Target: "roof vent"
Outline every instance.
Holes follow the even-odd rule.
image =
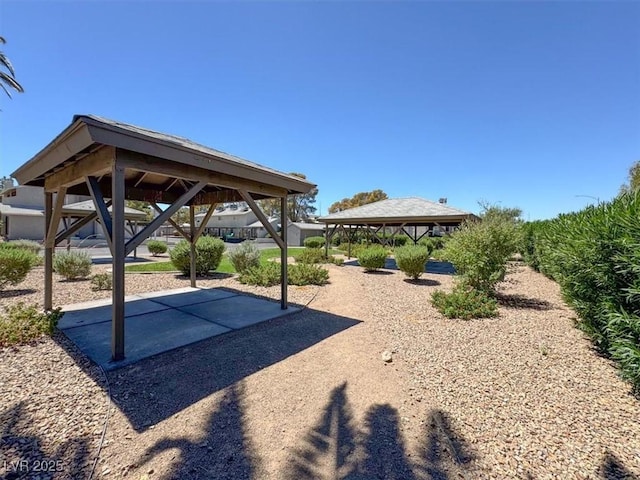
[[[443,204],[447,204],[447,198],[445,197],[441,197],[440,199],[439,197],[438,203]]]

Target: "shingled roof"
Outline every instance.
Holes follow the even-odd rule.
[[[353,224],[385,224],[389,225],[405,223],[416,225],[438,222],[458,222],[470,218],[477,218],[472,213],[418,197],[388,199],[330,214],[319,219],[319,221],[326,223]]]

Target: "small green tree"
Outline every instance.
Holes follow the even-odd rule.
[[[496,285],[504,279],[507,269],[507,263],[510,257],[517,251],[520,244],[520,234],[518,226],[514,221],[508,220],[498,214],[486,218],[482,221],[469,221],[464,223],[459,230],[452,234],[444,249],[442,256],[453,264],[463,283],[473,288],[489,294],[493,293]]]

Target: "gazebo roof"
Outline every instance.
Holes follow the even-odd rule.
[[[101,177],[103,191],[108,198],[110,161],[116,155],[127,160],[126,189],[126,199],[171,203],[189,187],[184,183],[195,179],[208,181],[206,187],[189,203],[196,204],[209,204],[218,202],[243,200],[236,190],[241,189],[251,192],[254,198],[279,197],[284,193],[293,194],[306,193],[316,186],[299,178],[199,144],[185,138],[159,132],[93,115],[76,115],[69,126],[43,149],[11,175],[21,184],[43,186],[49,191],[63,185],[68,187],[68,193],[88,194],[84,173]],[[82,166],[76,164],[83,159]]]
[[[474,214],[440,203],[433,202],[419,197],[409,197],[405,198],[387,199],[334,213],[322,217],[318,220],[327,224],[373,225],[377,224],[396,225],[404,224],[415,225],[438,223],[460,222],[470,218],[477,218]]]

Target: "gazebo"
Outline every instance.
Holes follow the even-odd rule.
[[[125,257],[167,220],[191,243],[191,286],[196,287],[195,262],[195,244],[217,204],[222,202],[245,201],[253,211],[281,249],[281,309],[287,309],[287,252],[286,227],[278,234],[258,206],[256,200],[267,198],[279,198],[282,218],[287,218],[287,196],[309,192],[315,185],[301,179],[207,147],[186,139],[91,115],[75,115],[71,124],[43,149],[11,175],[22,185],[44,186],[45,198],[45,309],[52,309],[52,267],[54,247],[95,218],[99,220],[112,255],[112,309],[111,352],[113,360],[122,360],[124,356],[124,337]],[[158,214],[146,227],[125,242],[125,200],[149,201]],[[66,193],[91,195],[96,210],[78,219],[58,232]],[[198,229],[192,228],[187,233],[169,218],[183,206],[189,206],[190,225],[194,225],[195,206],[209,205],[205,218]]]
[[[393,240],[394,236],[400,233],[404,233],[416,244],[423,237],[433,231],[434,227],[445,228],[458,226],[467,219],[479,219],[476,215],[447,205],[446,203],[434,202],[418,197],[405,198],[387,199],[333,213],[317,219],[326,224],[325,235],[325,248],[328,252],[328,246],[335,234],[340,231],[346,236],[349,242],[349,257],[352,238],[360,230],[369,238],[375,238],[384,245]],[[378,236],[380,232],[385,233],[390,227],[391,231],[390,237]]]

